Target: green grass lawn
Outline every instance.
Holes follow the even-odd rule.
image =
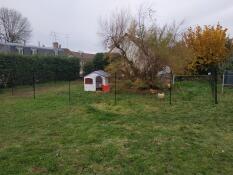
[[[25,87],[17,88],[11,97],[11,89],[1,90],[0,95],[0,175],[52,174],[56,175],[71,174],[101,175],[106,174],[124,174],[129,175],[133,174],[184,175],[233,175],[233,89],[226,89],[226,93],[219,97],[219,105],[214,106],[208,84],[184,82],[177,84],[173,98],[173,104],[169,105],[168,97],[163,101],[159,101],[156,96],[120,92],[117,98],[117,105],[114,105],[114,94],[92,93],[83,92],[82,84],[78,82],[72,82],[71,104],[69,106],[68,95],[68,84],[64,82],[55,84],[51,83],[37,86],[37,98],[33,101],[31,87]]]

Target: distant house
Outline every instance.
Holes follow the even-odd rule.
[[[38,46],[28,45],[24,44],[14,43],[8,43],[0,42],[0,53],[8,53],[24,55],[49,55],[51,56],[64,55],[64,49],[62,49],[60,45],[56,42],[53,43],[53,47],[48,47],[42,46],[44,47]]]
[[[95,56],[95,54],[86,53],[82,52],[75,52],[68,49],[64,49],[64,53],[66,56],[70,56],[79,58],[80,60],[80,74],[82,77],[83,73],[84,65],[88,62],[94,61],[93,60]]]

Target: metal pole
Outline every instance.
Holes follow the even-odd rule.
[[[214,69],[211,69],[210,81],[211,91],[213,100],[215,97],[215,85],[214,78],[215,74],[214,76],[215,72],[214,74]]]
[[[215,84],[214,82],[215,86],[215,94],[214,92],[215,96],[215,104],[218,104],[218,100],[217,91],[217,69],[215,69],[215,73],[214,80]]]
[[[18,59],[14,58],[14,65],[13,74],[12,87],[12,97],[14,94],[14,90],[16,86],[17,83],[15,82],[17,73],[16,74],[17,66],[17,60]]]
[[[35,72],[33,70],[33,94],[34,100],[36,98],[35,89]]]
[[[173,82],[172,82],[174,86],[175,82],[175,75],[173,75]]]
[[[11,89],[12,97],[14,94],[14,73],[13,71],[11,76],[12,80],[12,84],[11,87],[12,85]]]
[[[225,79],[225,71],[223,74],[222,87],[222,95],[224,93],[224,89]]]
[[[71,102],[71,81],[69,79],[69,106]]]
[[[114,82],[115,88],[114,87],[115,93],[115,106],[116,104],[117,96],[116,98],[117,94],[116,87],[116,71],[115,73],[115,84]]]
[[[208,78],[210,87],[211,93],[212,98],[211,99],[213,98],[213,77],[212,79],[213,75],[213,72],[212,69],[210,73],[208,73]]]
[[[55,69],[55,73],[54,77],[55,85],[57,82],[57,66]]]
[[[171,70],[170,86],[169,89],[170,99],[169,97],[170,105],[172,104],[172,83],[174,79],[173,78],[173,74]]]

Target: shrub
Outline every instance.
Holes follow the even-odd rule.
[[[126,80],[125,83],[126,88],[132,88],[134,85],[132,81],[130,80]]]
[[[93,62],[88,62],[84,64],[84,68],[83,69],[84,75],[87,75],[95,70],[94,67]]]
[[[36,80],[41,83],[56,80],[73,80],[79,78],[80,64],[79,59],[71,57],[49,56],[39,56],[41,55],[31,56],[16,55],[8,54],[0,54],[0,86],[4,86],[13,84],[16,85],[27,85],[32,83],[33,79],[33,73],[34,73]]]
[[[84,65],[83,69],[84,75],[86,75],[94,71],[103,70],[104,70],[109,63],[108,63],[106,55],[103,53],[97,53],[92,61],[86,62]]]
[[[148,84],[149,83],[145,83],[147,82],[139,79],[137,79],[134,83],[135,88],[139,90],[145,90],[150,88]]]

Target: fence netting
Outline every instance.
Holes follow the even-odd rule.
[[[213,101],[214,96],[213,91],[213,82],[210,76],[189,76],[181,75],[177,75],[173,77],[173,82],[172,101],[175,102],[186,102],[199,103],[201,102],[212,103]]]

